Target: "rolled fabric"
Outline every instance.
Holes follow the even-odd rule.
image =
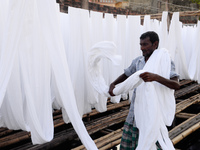
[[[145,70],[140,70],[138,71],[129,77],[123,82],[117,85],[116,86],[113,91],[113,92],[115,95],[119,95],[124,93],[128,93],[131,89],[132,90],[140,85],[143,81],[139,76],[141,74],[145,72]]]

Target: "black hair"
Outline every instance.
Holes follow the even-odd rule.
[[[144,33],[140,36],[140,40],[141,38],[142,40],[148,37],[149,37],[152,44],[156,41],[158,41],[159,44],[159,38],[157,33],[153,31],[149,31]]]

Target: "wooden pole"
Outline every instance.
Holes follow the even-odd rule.
[[[168,4],[168,0],[166,0],[165,7],[165,11],[169,11]]]
[[[106,135],[95,140],[94,141],[99,149],[99,147],[102,147],[103,143],[105,145],[104,141],[102,144],[103,139],[104,140],[107,140],[105,141],[110,142],[106,139],[110,138],[109,139],[114,137],[115,139],[120,138],[121,138],[122,133],[122,129],[119,129],[115,131]],[[85,149],[84,145],[80,145],[82,146],[77,147],[71,150],[84,150],[82,149],[86,150]],[[120,137],[115,136],[117,135]],[[118,135],[119,134],[121,135]]]
[[[82,0],[81,3],[82,3],[82,7],[83,9],[87,9],[88,10],[89,9],[89,5],[88,0]]]
[[[121,140],[120,138],[119,140],[112,142],[105,146],[99,149],[99,150],[103,150],[108,149],[119,144],[120,144]]]
[[[176,144],[186,137],[190,134],[194,132],[198,129],[200,128],[200,122],[198,122],[198,123],[194,125],[190,128],[185,131],[184,132],[173,139],[172,140],[173,144],[175,145]]]

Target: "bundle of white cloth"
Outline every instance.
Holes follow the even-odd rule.
[[[139,139],[138,143],[137,150],[142,150],[146,149],[153,150],[157,148],[155,144],[157,140],[161,146],[165,150],[173,150],[174,148],[172,143],[168,135],[168,131],[166,127],[171,125],[173,121],[175,113],[175,105],[174,90],[168,88],[164,86],[157,82],[145,82],[138,76],[142,73],[147,71],[153,73],[157,74],[168,79],[170,78],[170,74],[171,62],[170,56],[167,50],[162,48],[155,50],[147,62],[142,70],[138,71],[132,75],[125,81],[117,85],[113,92],[116,96],[123,93],[126,93],[131,90],[137,87],[135,103],[135,117],[136,125],[139,130]],[[100,82],[93,82],[94,80],[91,80],[93,87],[101,94],[108,96],[108,86],[103,82],[101,83],[103,80],[102,76],[99,71],[96,75],[92,73],[98,71],[91,71],[92,70],[97,70],[100,68],[94,68],[96,67],[95,63],[98,62],[100,57],[97,56],[92,58],[95,60],[90,61],[95,64],[90,64],[90,72],[90,76],[97,81],[98,81],[98,77],[101,77]],[[108,55],[104,54],[112,61],[114,55]],[[99,46],[101,46],[102,42]],[[101,52],[101,56],[103,55]]]
[[[175,106],[174,90],[170,89],[165,86],[160,84],[157,82],[142,82],[142,84],[137,87],[135,103],[135,115],[136,125],[139,129],[139,138],[137,150],[147,149],[151,150],[156,149],[155,144],[158,140],[163,150],[170,150],[174,149],[173,145],[168,135],[168,131],[166,127],[171,125],[173,121],[175,113]],[[145,65],[143,69],[149,72],[155,73],[159,75],[168,79],[170,78],[171,59],[167,50],[163,49],[159,49],[154,51],[154,52]]]

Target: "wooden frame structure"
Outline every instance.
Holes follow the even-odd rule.
[[[98,113],[95,109],[90,113],[83,116],[83,118],[87,130],[92,137],[95,138],[94,140],[98,148],[103,150],[112,148],[119,144],[121,140],[122,131],[124,122],[128,113],[129,105],[129,100],[122,101],[117,104],[110,103],[108,99],[107,112],[103,113]],[[22,150],[29,149],[33,150],[44,149],[50,149],[59,147],[61,145],[65,145],[64,148],[69,144],[70,149],[78,150],[86,148],[81,144],[78,137],[74,130],[70,124],[65,124],[62,118],[62,114],[60,110],[54,111],[54,119],[55,137],[51,142],[39,145],[32,145],[30,139],[31,133],[27,132],[19,130],[19,131],[10,130],[6,128],[0,128],[0,149],[18,149]],[[183,80],[179,83],[181,84],[181,89],[175,92],[176,103],[176,118],[181,118],[185,120],[181,123],[177,124],[175,123],[171,130],[169,131],[169,135],[174,145],[175,145],[188,136],[200,128],[200,113],[194,114],[185,112],[183,111],[194,105],[200,105],[200,85],[194,81],[188,80]],[[101,134],[99,137],[94,134]],[[74,143],[74,146],[68,143]]]

